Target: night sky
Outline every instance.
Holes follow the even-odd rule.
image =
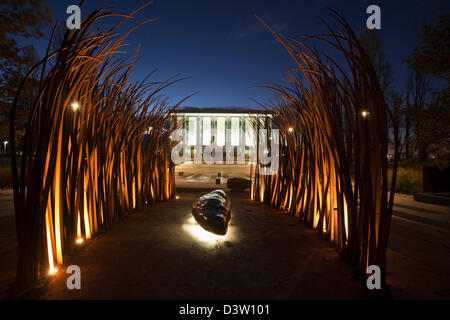
[[[273,1],[254,0],[238,1],[193,1],[156,0],[137,15],[135,21],[129,22],[126,28],[153,16],[159,21],[149,23],[134,32],[128,39],[130,46],[128,55],[132,56],[138,44],[142,44],[134,80],[140,80],[153,70],[158,69],[153,79],[163,80],[176,74],[192,77],[166,90],[165,94],[170,97],[170,102],[174,103],[193,92],[200,91],[197,95],[185,102],[183,106],[210,107],[253,107],[257,105],[250,97],[264,103],[270,98],[271,94],[263,89],[250,89],[261,82],[281,82],[285,67],[294,65],[289,56],[254,16],[256,14],[285,35],[299,38],[303,34],[318,34],[326,30],[317,17],[328,18],[327,6],[343,13],[354,30],[358,34],[365,26],[367,17],[366,8],[372,4],[380,5],[382,14],[382,29],[378,31],[385,52],[393,68],[394,86],[403,89],[409,70],[400,58],[409,56],[418,42],[416,24],[426,15],[436,16],[436,10],[440,3],[434,0],[366,1],[323,0]],[[112,7],[117,11],[127,13],[147,2],[146,0],[87,0],[82,8],[82,16],[97,8]],[[48,0],[54,20],[59,19],[65,24],[67,6],[78,3],[73,0]],[[33,41],[40,54],[44,54],[48,38]]]

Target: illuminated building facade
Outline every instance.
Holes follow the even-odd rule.
[[[245,164],[250,161],[250,154],[251,148],[256,146],[256,135],[257,129],[269,128],[271,124],[272,115],[260,110],[246,109],[217,109],[183,108],[174,113],[172,120],[178,129],[184,129],[184,135],[185,153],[193,160],[208,147],[214,146],[223,148],[224,161],[227,153],[236,159],[245,159]]]

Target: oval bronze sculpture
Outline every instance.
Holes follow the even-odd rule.
[[[225,235],[227,232],[229,222],[231,218],[231,203],[226,193],[222,190],[215,190],[201,197],[196,201],[194,203],[192,207],[192,213],[195,219],[200,226],[207,231],[211,232],[218,235]]]

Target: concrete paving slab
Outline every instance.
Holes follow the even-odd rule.
[[[83,251],[69,259],[66,263],[79,265],[82,273],[82,289],[70,291],[66,286],[67,276],[62,269],[50,282],[44,299],[329,299],[365,299],[365,292],[353,275],[351,268],[340,259],[336,251],[313,231],[292,218],[281,214],[267,206],[250,201],[247,194],[231,194],[232,208],[232,217],[229,231],[225,237],[211,236],[194,223],[190,211],[192,203],[200,194],[181,194],[181,199],[159,203],[125,219],[99,238],[89,242]]]

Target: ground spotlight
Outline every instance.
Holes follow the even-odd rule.
[[[53,267],[51,267],[49,271],[49,275],[55,275],[57,273],[58,269]]]
[[[76,102],[75,102],[71,104],[71,106],[73,110],[73,111],[77,111],[79,108],[80,107],[78,103]]]

